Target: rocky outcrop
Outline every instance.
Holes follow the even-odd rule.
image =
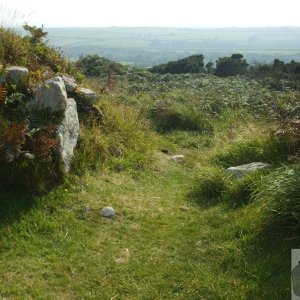
[[[0,83],[4,83],[17,84],[28,75],[29,71],[26,67],[18,66],[10,66],[5,69],[5,74],[0,77]]]
[[[71,164],[79,134],[79,122],[76,103],[74,99],[68,98],[64,81],[61,77],[55,77],[38,86],[36,89],[33,100],[27,105],[27,109],[35,111],[39,111],[47,108],[49,111],[54,113],[59,112],[63,112],[62,118],[57,128],[57,137],[59,142],[58,155],[60,160],[61,170],[64,172],[70,172]]]
[[[235,178],[239,179],[243,177],[247,174],[254,171],[269,168],[270,166],[270,165],[265,163],[259,162],[253,162],[251,163],[238,166],[231,167],[226,170],[228,173],[232,174]]]
[[[91,108],[97,99],[97,94],[91,90],[83,87],[78,87],[74,78],[67,75],[55,77],[37,85],[31,100],[27,101],[26,106],[27,111],[34,115],[39,115],[41,110],[47,110],[52,114],[60,113],[56,116],[60,119],[56,122],[57,128],[58,154],[60,164],[62,172],[69,172],[71,168],[71,164],[78,138],[80,129],[77,108],[77,106]],[[12,66],[6,68],[2,75],[0,75],[0,83],[8,84],[16,84],[23,80],[30,72],[27,68],[19,66]],[[25,153],[24,156],[27,160],[36,158],[31,153]]]
[[[61,123],[58,127],[57,131],[57,135],[59,140],[59,151],[61,162],[62,172],[69,172],[71,167],[72,157],[73,159],[74,148],[76,147],[79,134],[79,129],[80,129],[77,111],[76,101],[70,97],[67,101],[67,107],[64,113],[64,117]]]
[[[31,109],[41,110],[44,109],[48,109],[52,112],[57,112],[65,110],[67,107],[67,103],[68,103],[66,90],[64,82],[61,77],[57,77],[48,80],[42,84],[37,87],[35,92],[34,99],[27,105]]]

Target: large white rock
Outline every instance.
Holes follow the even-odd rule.
[[[253,162],[251,163],[238,166],[231,167],[226,170],[227,172],[231,174],[238,179],[244,177],[247,173],[255,171],[260,169],[264,169],[270,167],[270,165],[265,163],[259,162]]]
[[[64,117],[62,121],[57,130],[57,134],[59,141],[59,155],[60,155],[62,171],[65,172],[69,172],[71,167],[71,163],[74,153],[74,149],[76,146],[79,134],[79,129],[80,129],[77,111],[77,106],[75,100],[70,97],[67,101],[67,107],[64,113]]]
[[[64,111],[67,107],[68,99],[64,82],[62,78],[58,76],[52,79],[47,80],[47,81],[39,86],[36,90],[34,98],[30,105],[31,108],[39,110],[44,109],[48,109],[53,112]]]
[[[6,68],[6,74],[1,76],[0,81],[0,83],[4,83],[5,82],[9,83],[16,84],[24,78],[29,72],[29,71],[26,67],[18,66],[10,66]]]

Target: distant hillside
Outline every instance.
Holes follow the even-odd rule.
[[[47,28],[49,42],[51,45],[61,47],[65,55],[68,57],[76,59],[82,55],[96,54],[109,59],[120,62],[145,67],[149,67],[161,64],[199,53],[203,54],[205,58],[205,62],[214,61],[220,57],[231,55],[233,53],[242,53],[249,63],[256,61],[261,62],[272,62],[276,57],[286,62],[294,59],[300,61],[300,28],[216,28],[206,29],[184,28],[136,28],[110,27],[108,28]]]

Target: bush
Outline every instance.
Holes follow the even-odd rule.
[[[198,73],[204,73],[204,64],[203,62],[204,56],[200,54],[201,55],[194,55],[175,61],[168,62],[168,63],[152,67],[150,71],[154,73],[164,74],[168,73],[175,74]]]
[[[222,77],[233,76],[245,74],[249,65],[248,64],[244,58],[243,60],[243,55],[241,54],[234,54],[230,57],[225,57],[219,58],[216,62],[216,67],[215,74]]]
[[[108,74],[110,70],[111,70],[113,74],[118,75],[123,75],[127,74],[129,68],[121,64],[102,57],[101,57],[97,55],[87,55],[89,56],[80,57],[76,64],[79,68],[86,76],[91,77],[106,77]]]

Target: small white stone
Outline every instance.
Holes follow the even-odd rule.
[[[107,218],[111,218],[115,216],[116,214],[116,212],[114,208],[112,207],[104,207],[101,212],[101,216]]]

